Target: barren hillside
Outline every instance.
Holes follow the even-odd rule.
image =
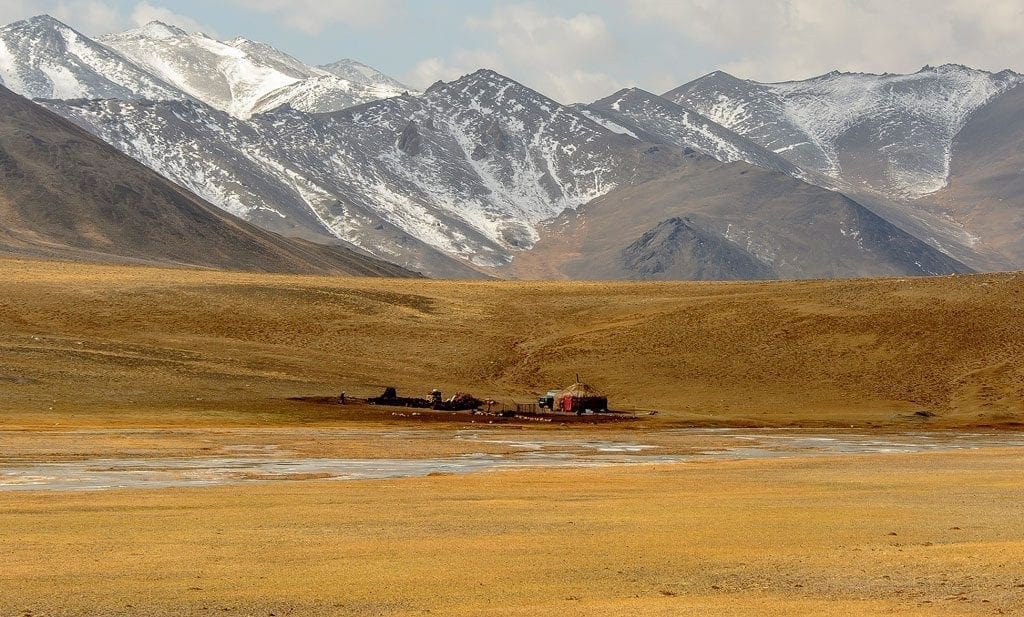
[[[289,414],[296,406],[281,399],[301,394],[370,393],[387,384],[418,394],[434,386],[508,398],[522,397],[570,382],[576,372],[611,395],[614,406],[661,411],[658,420],[754,423],[857,424],[883,423],[958,424],[1012,423],[1024,419],[1024,274],[984,275],[941,278],[782,283],[530,283],[344,279],[4,261],[0,269],[0,406],[6,412],[155,412],[170,417],[183,412]],[[930,419],[913,415],[916,411],[938,414]]]

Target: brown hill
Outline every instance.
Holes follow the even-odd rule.
[[[914,276],[970,272],[970,268],[909,234],[850,198],[781,174],[739,162],[725,164],[704,156],[688,155],[680,168],[639,185],[618,189],[554,220],[533,250],[517,256],[509,271],[521,278],[561,278],[603,280],[731,280],[837,278],[868,276]]]
[[[204,414],[250,422],[332,416],[285,400],[297,395],[378,394],[382,385],[396,385],[400,393],[423,394],[432,387],[520,401],[571,382],[575,374],[609,396],[612,407],[661,410],[656,420],[718,423],[945,426],[1024,422],[1024,274],[820,282],[696,283],[461,282],[303,277],[137,267],[1,261],[0,280],[0,421],[74,414],[154,414],[167,420]]]
[[[325,246],[286,238],[255,228],[209,204],[60,117],[0,86],[0,254],[91,261],[136,262],[256,271],[389,276],[410,276],[408,271],[341,246]]]

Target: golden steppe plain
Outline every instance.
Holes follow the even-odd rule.
[[[397,385],[400,393],[421,394],[432,388],[529,401],[536,393],[571,383],[576,373],[608,393],[617,408],[660,411],[659,421],[753,425],[856,425],[921,423],[917,410],[936,415],[924,423],[933,426],[1005,425],[1021,422],[1024,410],[1024,274],[912,279],[758,283],[534,283],[319,278],[0,260],[0,407],[6,424],[53,414],[155,419],[166,422],[205,417],[227,421],[307,421],[331,412],[283,399],[302,395],[377,394],[383,385]]]
[[[276,482],[204,488],[85,492],[0,493],[0,613],[12,615],[705,615],[899,615],[1020,614],[1024,609],[1024,519],[1021,515],[1024,463],[1019,450],[808,458],[566,470],[514,471],[382,481]]]
[[[347,456],[446,456],[466,451],[442,437],[459,428],[288,400],[300,396],[375,393],[384,384],[417,394],[436,386],[517,401],[572,380],[575,373],[609,393],[615,407],[642,412],[638,422],[608,426],[530,426],[523,434],[647,441],[680,426],[856,427],[856,432],[1014,430],[1024,418],[1024,276],[1016,274],[920,279],[740,284],[514,283],[314,278],[8,260],[0,263],[0,457],[5,460],[147,455],[202,456],[212,440],[231,447],[229,430],[252,430],[309,456],[330,456],[340,448],[329,440],[286,437],[299,429],[401,431],[413,426],[439,436],[374,452],[375,445],[345,442]],[[205,487],[88,491],[0,491],[0,615],[560,615],[1019,614],[1024,611],[1024,457],[1019,447],[947,452],[801,456],[768,460],[725,460],[583,469],[538,469],[383,480],[262,482]]]

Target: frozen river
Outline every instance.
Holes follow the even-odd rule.
[[[0,446],[6,442],[22,444],[21,451],[0,450],[0,490],[89,490],[204,486],[234,483],[289,480],[364,480],[482,472],[511,469],[589,467],[616,465],[697,463],[701,461],[782,458],[786,457],[887,454],[1001,447],[1024,447],[1024,433],[987,433],[917,432],[882,434],[779,430],[714,430],[684,429],[639,433],[631,439],[593,439],[539,432],[521,436],[505,431],[393,431],[310,429],[253,430],[217,431],[223,443],[211,454],[156,456],[149,450],[121,456],[97,456],[87,451],[71,460],[53,460],[23,445],[33,434],[0,432]],[[458,453],[441,456],[366,456],[367,445],[387,442],[393,453],[395,439],[411,444],[436,444],[438,440],[450,440]],[[155,429],[127,434],[158,446],[163,438],[180,440],[192,434],[178,430],[165,433]],[[71,440],[110,439],[126,434],[122,431],[71,431],[55,435]],[[331,440],[330,455],[307,455],[287,445],[300,437],[305,444]],[[360,456],[346,456],[347,444],[360,444]],[[54,432],[40,433],[40,438],[54,439]],[[196,440],[203,432],[195,431]]]

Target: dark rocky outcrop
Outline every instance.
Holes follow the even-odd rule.
[[[694,279],[707,280],[758,280],[774,278],[771,268],[729,240],[701,228],[688,217],[674,217],[661,222],[624,249],[621,257],[623,269],[633,274],[633,278],[644,280],[660,279],[665,280]]]

